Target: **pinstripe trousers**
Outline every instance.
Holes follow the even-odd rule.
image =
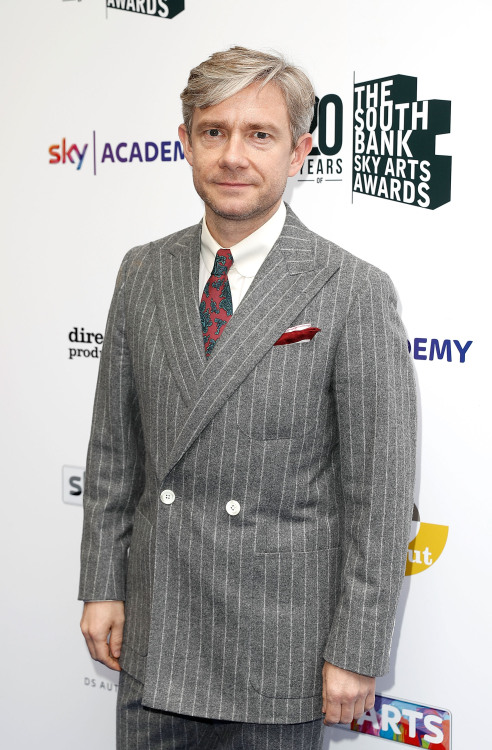
[[[117,750],[321,750],[323,739],[323,726],[322,719],[298,724],[260,724],[215,720],[186,716],[147,708],[142,706],[143,685],[123,670],[120,675],[117,705]]]

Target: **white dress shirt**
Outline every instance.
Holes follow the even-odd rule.
[[[246,293],[259,269],[281,233],[286,217],[286,205],[282,202],[276,213],[262,226],[240,242],[230,248],[234,261],[228,273],[233,305],[233,311],[235,311]],[[199,280],[199,302],[202,296],[204,287],[208,280],[212,271],[216,254],[221,247],[211,235],[204,216],[202,223]]]

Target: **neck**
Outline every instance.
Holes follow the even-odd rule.
[[[225,248],[229,248],[237,244],[262,226],[275,214],[279,207],[280,201],[264,213],[259,216],[243,219],[229,219],[219,216],[206,206],[205,211],[205,216],[208,228],[212,236],[221,247]]]

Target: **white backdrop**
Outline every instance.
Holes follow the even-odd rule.
[[[287,189],[287,199],[308,226],[390,273],[396,285],[416,367],[421,407],[418,495],[420,521],[400,605],[390,674],[376,682],[378,694],[451,711],[454,750],[488,746],[483,714],[490,703],[489,681],[482,667],[490,612],[486,575],[491,514],[488,476],[490,404],[486,375],[490,367],[486,305],[490,267],[488,234],[489,172],[483,132],[491,116],[488,92],[490,7],[486,0],[415,0],[411,3],[388,0],[248,0],[186,0],[185,10],[171,19],[105,7],[105,0],[0,0],[0,28],[3,114],[1,119],[2,231],[3,477],[1,550],[2,746],[22,750],[90,747],[105,750],[114,746],[115,675],[91,661],[77,627],[82,607],[76,600],[81,519],[80,492],[100,346],[102,333],[119,262],[127,249],[196,222],[204,209],[193,191],[189,167],[174,150],[180,116],[179,96],[190,68],[215,50],[235,44],[283,51],[311,75],[319,97],[335,93],[343,102],[343,136],[337,173],[327,171],[327,156],[315,157]],[[451,201],[433,210],[352,192],[353,84],[400,74],[418,78],[418,100],[451,100],[451,134],[436,137],[436,153],[452,156]],[[380,738],[334,728],[326,731],[325,746],[377,750]],[[157,159],[144,161],[147,142],[158,144]],[[329,143],[333,131],[330,105],[326,135]],[[445,747],[436,741],[421,747]]]

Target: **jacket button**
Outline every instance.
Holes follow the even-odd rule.
[[[172,490],[168,489],[165,490],[160,493],[160,499],[164,504],[169,505],[173,503],[175,499],[175,494]]]
[[[237,501],[231,500],[226,505],[226,510],[228,514],[232,516],[236,516],[240,511],[240,505]]]

